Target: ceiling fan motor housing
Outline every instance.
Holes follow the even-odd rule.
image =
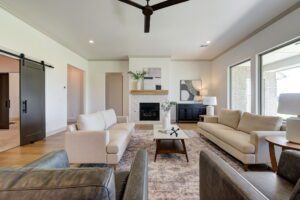
[[[153,13],[154,12],[151,6],[145,6],[143,10],[143,14],[147,16],[151,16]]]

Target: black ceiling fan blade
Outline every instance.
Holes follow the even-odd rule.
[[[130,0],[118,0],[120,1],[127,4],[131,5],[137,8],[142,9],[145,7],[137,3]]]
[[[154,11],[165,8],[171,6],[175,5],[176,4],[182,3],[190,0],[168,0],[154,5],[152,6],[151,6],[153,10]]]
[[[149,15],[145,15],[145,19],[144,30],[145,33],[149,33],[150,31],[150,24],[151,16]]]

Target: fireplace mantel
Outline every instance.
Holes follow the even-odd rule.
[[[129,92],[133,95],[168,95],[169,91],[167,90],[132,90]]]

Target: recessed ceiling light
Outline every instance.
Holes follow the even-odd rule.
[[[207,44],[210,44],[212,42],[210,41],[206,41]]]
[[[90,45],[91,44],[92,44],[96,43],[92,40],[89,40]]]

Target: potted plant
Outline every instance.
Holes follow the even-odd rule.
[[[130,74],[133,80],[134,79],[136,82],[136,89],[138,90],[142,90],[142,79],[143,81],[145,74],[146,76],[146,72],[144,71],[138,71],[134,72],[130,71],[127,73]]]
[[[170,112],[173,105],[174,107],[177,103],[176,102],[172,102],[166,101],[161,104],[161,108],[164,112],[163,125],[163,129],[166,130],[170,130],[171,128],[171,112]]]

